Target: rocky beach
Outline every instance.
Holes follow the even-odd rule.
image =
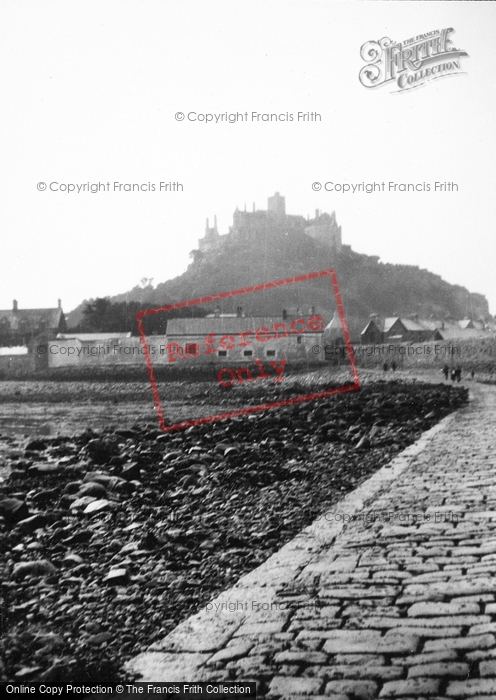
[[[457,386],[397,380],[367,382],[360,390],[164,434],[153,421],[116,426],[109,408],[108,427],[55,435],[22,438],[4,434],[0,438],[3,477],[0,487],[0,542],[2,550],[2,681],[124,681],[123,664],[258,565],[447,414],[467,402],[467,389]],[[199,384],[192,388],[176,387],[177,394],[212,413],[212,407],[260,404],[257,387],[233,393]],[[301,394],[298,380],[284,387],[274,385],[263,398],[270,401]],[[46,389],[33,386],[26,402],[50,403]],[[128,386],[129,395],[102,391],[100,401],[116,402],[137,394]],[[61,404],[71,393],[54,384],[52,389]],[[23,389],[19,387],[18,404],[23,402]]]

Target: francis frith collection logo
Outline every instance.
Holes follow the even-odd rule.
[[[450,34],[454,31],[452,27],[422,34],[398,43],[386,37],[376,41],[368,41],[361,47],[360,52],[361,58],[368,63],[360,70],[359,79],[362,85],[367,88],[377,87],[393,81],[397,88],[394,92],[403,91],[421,86],[431,80],[443,77],[462,74],[460,58],[468,56],[466,52],[451,46]]]

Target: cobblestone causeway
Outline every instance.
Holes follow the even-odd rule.
[[[496,698],[496,387],[474,385],[471,404],[441,422],[332,509],[334,513],[357,516],[351,523],[321,518],[229,590],[128,665],[151,681],[189,681],[256,680],[261,697],[296,699],[308,697],[347,700],[378,698]]]

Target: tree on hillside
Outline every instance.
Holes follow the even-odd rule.
[[[102,332],[106,331],[109,322],[110,312],[113,305],[109,298],[98,298],[97,299],[87,304],[83,312],[83,326],[91,332]]]

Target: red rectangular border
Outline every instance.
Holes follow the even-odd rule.
[[[231,417],[259,412],[265,410],[307,401],[359,389],[360,383],[357,368],[351,343],[336,275],[334,269],[329,269],[235,290],[141,311],[136,314],[140,336],[143,347],[151,386],[160,427],[162,431],[167,432],[224,419]],[[171,425],[166,425],[152,361],[144,330],[142,319],[147,316],[167,311],[219,300],[252,292],[260,291],[288,284],[305,281],[329,275],[331,279],[344,339],[350,361],[352,375],[354,381],[352,385],[274,402],[232,411],[217,415],[186,421]]]

